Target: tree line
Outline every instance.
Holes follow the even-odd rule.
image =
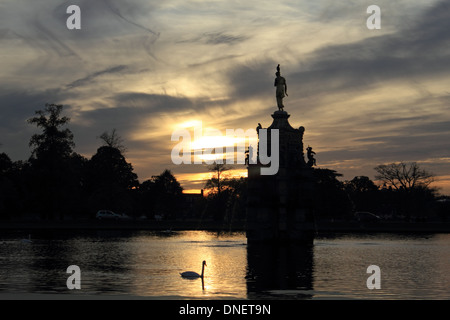
[[[438,194],[437,189],[430,186],[434,179],[434,175],[422,168],[415,162],[406,163],[405,162],[378,165],[374,169],[376,173],[375,178],[382,183],[380,187],[366,176],[357,176],[350,180],[340,181],[338,178],[343,176],[332,169],[314,169],[314,174],[316,178],[316,217],[320,219],[352,219],[355,212],[369,212],[388,220],[396,220],[413,222],[438,221],[447,221],[450,217],[450,197]]]
[[[71,217],[93,217],[98,210],[105,209],[132,215],[157,211],[173,211],[177,205],[181,205],[182,189],[170,171],[166,170],[159,176],[155,176],[141,184],[133,170],[133,166],[126,159],[124,155],[125,148],[121,139],[113,129],[111,133],[105,131],[100,137],[102,144],[94,155],[88,159],[74,151],[75,144],[72,132],[66,127],[70,119],[62,115],[63,105],[47,104],[43,110],[36,111],[35,116],[29,119],[28,123],[37,126],[41,131],[30,138],[31,156],[27,161],[12,161],[6,153],[0,153],[0,219],[17,219],[31,217],[47,220]]]
[[[80,219],[93,218],[98,210],[109,210],[136,218],[144,216],[153,219],[156,215],[168,219],[211,219],[218,220],[230,217],[245,219],[244,189],[245,179],[219,179],[219,184],[223,182],[224,188],[220,187],[217,195],[214,189],[214,178],[206,182],[207,196],[195,196],[183,194],[183,188],[172,173],[166,169],[161,174],[141,182],[125,156],[126,148],[122,139],[114,129],[110,132],[104,132],[99,136],[101,143],[94,155],[89,159],[75,152],[74,134],[67,127],[71,119],[63,115],[63,105],[46,104],[44,108],[35,112],[35,116],[28,119],[28,123],[40,129],[40,133],[34,134],[30,139],[31,156],[25,161],[12,161],[6,153],[0,153],[0,220],[21,219],[59,220],[76,218]]]
[[[36,218],[45,220],[75,218],[93,218],[98,210],[106,209],[136,217],[145,216],[151,219],[156,215],[169,219],[210,219],[227,222],[246,219],[247,178],[229,178],[226,173],[229,167],[218,164],[208,167],[213,176],[205,183],[206,196],[192,196],[183,194],[183,189],[169,169],[141,183],[124,155],[126,149],[121,138],[114,129],[100,135],[101,145],[90,159],[76,153],[73,133],[66,127],[71,119],[62,115],[63,105],[46,104],[43,110],[38,110],[28,123],[37,126],[41,131],[30,138],[31,155],[27,161],[12,161],[6,153],[0,153],[0,220]],[[445,219],[449,216],[448,197],[440,197],[435,189],[430,187],[434,176],[413,162],[376,166],[377,179],[384,183],[380,188],[366,176],[358,176],[349,181],[340,181],[341,174],[329,169],[313,168],[316,183],[314,205],[316,219],[348,219],[356,211],[368,211],[382,215],[405,219],[427,219],[433,214]]]

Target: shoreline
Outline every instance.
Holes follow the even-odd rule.
[[[124,221],[69,220],[65,221],[0,221],[0,230],[64,230],[81,231],[98,230],[147,231],[180,231],[191,230],[225,232],[245,232],[245,221],[236,221],[230,224],[219,221],[200,221],[196,220],[186,221],[156,221],[152,220],[144,221]],[[370,223],[348,222],[316,222],[315,232],[321,233],[403,233],[415,232],[420,233],[450,233],[450,222],[386,222]]]

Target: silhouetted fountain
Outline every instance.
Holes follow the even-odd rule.
[[[308,162],[305,162],[304,155],[303,137],[305,129],[302,125],[297,129],[293,128],[288,121],[290,115],[284,110],[283,99],[287,94],[287,82],[281,75],[280,68],[278,64],[275,82],[278,110],[272,114],[273,122],[267,129],[267,155],[271,155],[271,145],[272,130],[278,129],[279,135],[279,168],[277,173],[273,175],[261,175],[261,169],[268,166],[261,163],[261,137],[259,137],[258,148],[258,155],[256,163],[248,163],[248,188],[247,221],[246,233],[249,244],[256,243],[283,243],[312,244],[314,237],[313,204],[314,182],[312,165],[315,165],[312,149],[308,149]],[[261,135],[262,126],[258,123],[257,134]]]

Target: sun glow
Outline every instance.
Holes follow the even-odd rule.
[[[175,128],[186,128],[197,127],[202,126],[202,121],[198,120],[191,120],[187,121],[180,123],[175,126]]]
[[[249,149],[251,145],[254,147],[257,141],[256,130],[232,129],[221,130],[208,126],[204,127],[202,121],[194,119],[189,120],[177,124],[172,134],[172,141],[179,141],[172,150],[173,154],[178,155],[182,152],[184,159],[179,163],[186,163],[189,154],[194,157],[193,162],[197,164],[203,163],[210,164],[217,161],[226,162],[229,164],[234,163],[244,164],[245,160],[245,152]]]
[[[234,146],[236,143],[235,139],[230,137],[217,135],[215,136],[203,136],[199,138],[194,140],[191,144],[191,149],[195,150],[199,150],[208,148],[212,149],[216,148],[220,148]]]

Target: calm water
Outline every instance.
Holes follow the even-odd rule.
[[[130,233],[107,231],[97,231],[89,234],[51,233],[33,232],[32,243],[24,243],[19,239],[29,237],[26,232],[4,233],[0,235],[0,294],[23,293],[53,294],[112,295],[173,299],[191,298],[218,299],[450,299],[450,234],[420,235],[413,236],[389,234],[367,235],[344,235],[316,238],[312,248],[295,247],[280,249],[265,247],[248,247],[243,233],[221,234],[199,231],[176,232],[165,234],[147,231]],[[369,276],[366,272],[368,265],[378,265],[381,270],[381,290],[369,290],[365,283]],[[69,290],[65,283],[70,275],[65,272],[69,265],[78,265],[81,270],[81,290]],[[207,260],[204,281],[182,279],[178,273],[190,270],[200,273],[202,260]]]

